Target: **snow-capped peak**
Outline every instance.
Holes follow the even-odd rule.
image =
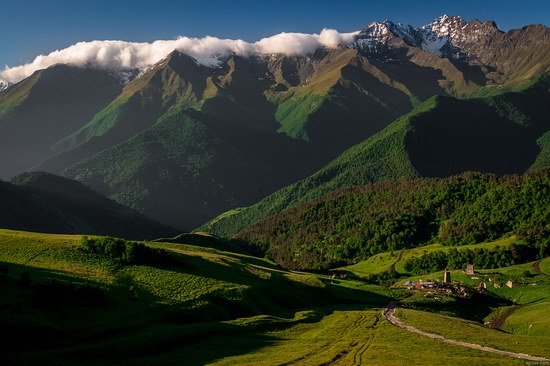
[[[412,26],[408,24],[398,23],[394,23],[389,20],[385,20],[384,23],[392,33],[402,39],[407,43],[411,45],[417,45],[419,42],[418,31]]]
[[[371,23],[366,27],[360,30],[356,36],[354,41],[351,46],[352,47],[359,49],[365,52],[372,53],[376,53],[381,52],[382,47],[385,45],[392,34],[386,22],[380,22],[376,21]]]
[[[455,58],[462,58],[467,56],[461,51],[463,44],[475,42],[486,35],[491,32],[500,31],[494,22],[488,22],[482,23],[477,20],[471,22],[467,22],[459,16],[454,16],[444,15],[437,18],[430,23],[418,28],[416,28],[408,24],[396,23],[389,20],[382,22],[373,22],[359,32],[356,37],[356,41],[351,45],[369,53],[375,53],[380,52],[383,46],[391,47],[389,40],[393,36],[401,39],[411,46],[419,47],[426,51],[440,56],[442,55]]]
[[[367,27],[362,30],[361,30],[360,34],[364,36],[367,36],[375,38],[381,38],[388,35],[389,30],[386,24],[382,22],[375,21],[371,23],[367,26]]]
[[[437,18],[432,22],[428,24],[421,27],[421,29],[430,31],[434,33],[439,37],[443,37],[447,36],[451,39],[455,39],[461,36],[462,30],[466,27],[468,23],[463,20],[460,16],[452,16],[444,15]]]
[[[0,92],[6,89],[10,86],[12,85],[12,83],[2,80],[0,80]]]

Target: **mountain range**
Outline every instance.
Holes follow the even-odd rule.
[[[521,91],[504,93],[496,96],[468,99],[459,99],[448,96],[434,96],[397,120],[379,133],[352,147],[315,173],[268,196],[254,205],[229,212],[205,224],[201,229],[222,236],[233,237],[246,228],[296,205],[301,204],[346,187],[359,186],[400,178],[447,177],[469,171],[492,173],[501,175],[539,170],[550,166],[549,151],[550,121],[547,107],[550,102],[550,80],[548,75]]]
[[[469,169],[500,174],[517,173],[547,165],[548,97],[548,72],[550,68],[550,29],[538,24],[502,33],[494,22],[466,21],[459,17],[444,16],[421,28],[390,22],[373,22],[356,33],[352,43],[332,48],[320,48],[305,56],[274,54],[223,57],[216,66],[207,66],[177,50],[146,70],[120,70],[58,65],[39,71],[0,92],[0,175],[4,180],[30,170],[44,171],[78,180],[91,188],[164,224],[185,229],[194,228],[222,214],[205,227],[229,237],[256,220],[313,195],[309,191],[327,192],[323,187],[341,187],[340,180],[354,185],[402,176],[449,176]],[[269,208],[245,218],[247,212],[265,204],[266,200],[277,201],[280,208]],[[229,211],[250,204],[252,209]]]

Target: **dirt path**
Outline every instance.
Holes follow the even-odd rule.
[[[307,353],[299,357],[283,363],[278,366],[290,366],[308,364],[315,364],[321,366],[329,366],[339,364],[354,366],[364,365],[364,356],[372,344],[375,338],[375,334],[368,331],[374,329],[380,320],[380,316],[377,314],[372,318],[362,312],[354,312],[345,316],[344,321],[349,321],[349,325],[344,333],[338,335],[343,338],[339,341],[336,341],[332,338],[327,340],[327,342],[317,347],[313,348]],[[331,349],[335,350],[328,361],[318,357],[324,353],[330,353]]]
[[[478,350],[526,360],[544,362],[550,362],[550,359],[526,354],[499,350],[497,349],[476,344],[457,340],[449,339],[437,334],[425,332],[419,329],[405,323],[399,319],[394,315],[396,304],[391,302],[383,312],[383,314],[389,322],[410,332],[438,340],[445,343],[456,345]]]
[[[533,263],[533,269],[536,273],[540,275],[548,276],[550,275],[546,273],[541,270],[540,265],[540,264],[542,260],[539,260]]]
[[[514,306],[507,309],[501,314],[495,318],[495,319],[489,326],[489,327],[494,329],[499,328],[503,326],[507,318],[511,315],[517,310],[521,307],[521,305],[519,306]]]
[[[391,264],[390,269],[389,267],[390,272],[394,272],[395,271],[395,267],[401,260],[404,254],[405,250],[406,249],[402,249],[397,259],[394,263]]]

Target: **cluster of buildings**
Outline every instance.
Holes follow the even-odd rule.
[[[330,277],[332,279],[341,279],[345,280],[348,279],[348,274],[344,272],[333,271]]]
[[[464,296],[468,296],[468,291],[467,287],[463,285],[456,281],[451,281],[451,272],[445,269],[443,277],[443,282],[438,279],[432,280],[420,280],[416,282],[408,281],[405,282],[405,287],[409,289],[418,290],[428,290],[427,294],[430,295],[436,293],[446,293],[450,294],[455,293]]]
[[[490,277],[488,278],[489,282],[492,283],[493,287],[497,289],[502,287],[501,286],[501,285],[497,280]],[[506,281],[505,285],[510,288],[513,288],[518,286],[518,283],[515,281],[511,279],[507,280],[509,281]],[[480,284],[480,288],[482,285],[485,290],[487,287],[487,283],[485,282],[481,282]]]
[[[475,272],[474,267],[472,264],[468,264],[466,270],[466,274],[472,276],[471,279],[476,280],[480,279],[481,278],[475,276]],[[497,279],[489,276],[490,275],[486,275],[483,277],[488,278],[489,283],[492,283],[493,287],[497,289],[501,287],[501,285]],[[507,287],[512,288],[516,287],[518,284],[517,282],[511,279],[509,279],[505,284]],[[483,281],[482,280],[478,286],[479,289],[486,290],[487,288],[487,282]]]
[[[405,288],[413,290],[425,290],[429,293],[454,293],[467,297],[469,288],[462,284],[456,281],[452,281],[450,271],[446,269],[443,274],[443,280],[436,279],[434,280],[420,280],[416,282],[410,281],[411,280],[405,282]],[[488,286],[487,282],[482,278],[478,286],[469,289],[475,291],[482,293],[486,291]],[[480,278],[475,276],[474,266],[468,263],[466,270],[466,274],[472,276],[471,279],[476,280],[480,280]],[[501,284],[496,279],[489,276],[490,275],[484,275],[488,278],[488,282],[492,284],[494,288],[500,288]],[[510,279],[504,284],[508,287],[513,288],[519,284],[511,279]]]

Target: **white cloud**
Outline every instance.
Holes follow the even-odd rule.
[[[241,40],[221,39],[209,36],[201,38],[180,37],[174,40],[160,40],[149,43],[130,42],[109,40],[103,41],[80,42],[64,49],[54,51],[46,55],[37,56],[32,62],[14,67],[6,67],[0,74],[0,81],[15,82],[29,76],[36,71],[60,63],[81,66],[88,66],[100,68],[125,69],[135,68],[142,69],[149,67],[164,58],[175,49],[194,57],[201,64],[208,66],[214,66],[218,64],[218,57],[233,53],[243,56],[249,56],[253,54],[264,54],[279,53],[291,56],[296,55],[306,55],[321,47],[335,48],[340,44],[350,44],[357,33],[340,33],[332,29],[323,29],[320,34],[288,33],[282,33],[251,43]]]

